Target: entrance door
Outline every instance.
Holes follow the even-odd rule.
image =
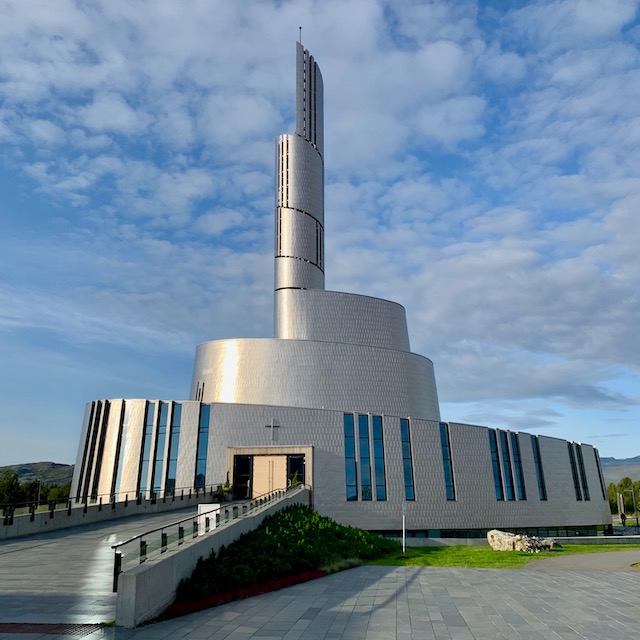
[[[253,457],[253,486],[252,497],[258,497],[270,492],[287,488],[287,457],[284,455],[267,456],[257,455]]]

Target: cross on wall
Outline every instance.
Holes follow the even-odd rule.
[[[270,433],[270,442],[273,443],[274,441],[274,429],[276,428],[280,428],[280,425],[274,424],[274,420],[272,419],[270,424],[265,425],[265,428],[269,428],[271,430]]]

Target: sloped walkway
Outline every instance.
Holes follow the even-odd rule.
[[[47,623],[80,625],[109,622],[115,619],[116,594],[112,593],[113,555],[111,545],[163,524],[177,521],[194,513],[194,508],[158,514],[132,516],[128,518],[0,542],[0,623]]]

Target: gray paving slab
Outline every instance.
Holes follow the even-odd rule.
[[[171,620],[134,629],[102,628],[84,636],[93,640],[232,640],[255,638],[289,640],[441,640],[494,640],[620,639],[632,637],[640,624],[640,591],[637,586],[640,575],[631,565],[640,561],[640,552],[623,551],[536,561],[523,570],[506,570],[415,567],[362,567],[289,588]],[[111,592],[111,543],[183,516],[176,513],[142,517],[0,543],[0,622],[38,622],[89,623],[114,619],[115,596]],[[0,633],[0,640],[55,640],[69,635]]]

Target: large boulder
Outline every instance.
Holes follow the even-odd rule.
[[[544,539],[540,539],[536,537],[519,534],[515,534],[498,530],[492,530],[487,533],[487,539],[489,544],[493,550],[504,551],[515,551],[538,552],[552,549],[555,543],[553,539],[548,538]]]

